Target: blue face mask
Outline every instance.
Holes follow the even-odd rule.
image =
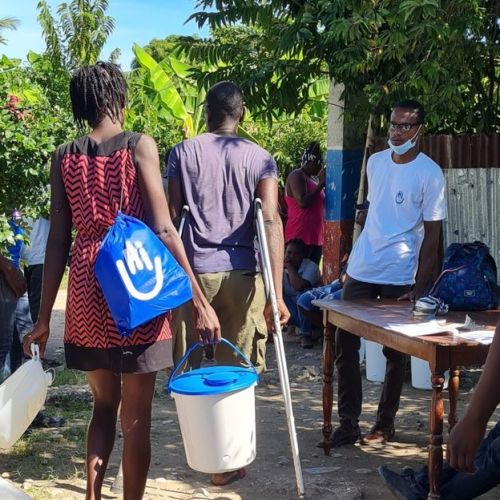
[[[389,138],[388,143],[388,144],[390,148],[395,154],[399,155],[403,155],[415,146],[417,141],[415,140],[420,130],[421,126],[419,126],[418,130],[412,138],[407,140],[407,141],[400,145],[394,145]]]

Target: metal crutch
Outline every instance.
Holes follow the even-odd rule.
[[[116,494],[123,492],[123,473],[122,462],[120,462],[119,470],[111,487],[110,491]],[[178,232],[180,237],[182,238],[182,236],[186,220],[190,210],[188,205],[183,205],[181,212],[181,219],[179,225]]]
[[[286,358],[285,353],[276,295],[273,280],[270,260],[262,210],[262,201],[256,197],[254,205],[257,223],[257,234],[263,275],[267,298],[271,301],[275,331],[274,332],[274,343],[280,378],[281,388],[284,400],[294,465],[297,487],[299,496],[303,496],[305,492],[294,419],[291,397]]]
[[[190,210],[188,205],[184,205],[182,208],[181,213],[181,218],[178,230],[179,235],[182,239],[182,236],[186,220]]]

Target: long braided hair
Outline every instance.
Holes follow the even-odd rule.
[[[93,65],[80,67],[75,70],[70,81],[70,95],[73,115],[79,127],[84,127],[86,121],[93,128],[107,115],[114,121],[118,121],[127,101],[127,87],[125,79],[117,64],[100,61]]]

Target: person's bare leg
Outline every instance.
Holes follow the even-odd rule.
[[[155,384],[156,372],[144,374],[123,374],[122,400],[120,416],[123,439],[123,454],[122,459],[124,500],[139,500],[143,497],[151,458],[150,435],[152,402]]]
[[[100,500],[102,486],[109,459],[114,443],[118,409],[121,397],[121,378],[108,370],[96,370],[87,373],[87,379],[92,391],[94,403],[92,416],[87,431],[87,448],[86,465],[87,473],[86,500]]]

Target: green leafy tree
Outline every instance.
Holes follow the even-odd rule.
[[[310,85],[326,72],[329,78],[344,85],[349,95],[362,98],[353,100],[352,112],[367,115],[366,104],[373,114],[383,115],[393,101],[409,96],[421,99],[429,110],[429,127],[434,132],[496,131],[500,129],[500,33],[499,24],[500,8],[497,0],[337,0],[268,0],[199,0],[197,5],[200,10],[192,16],[201,25],[208,24],[212,30],[225,26],[243,25],[254,29],[259,37],[257,65],[249,67],[239,63],[241,56],[225,46],[215,47],[209,42],[198,45],[196,58],[203,53],[223,61],[229,68],[234,62],[238,65],[248,98],[258,106],[287,111],[300,108],[306,104]],[[211,79],[209,71],[202,78]]]
[[[198,134],[204,130],[203,102],[207,86],[220,80],[229,78],[239,82],[236,74],[226,75],[223,63],[219,69],[216,60],[191,57],[192,64],[185,64],[186,42],[198,43],[199,39],[170,36],[163,40],[154,40],[144,47],[134,46],[136,68],[129,76],[129,84],[131,88],[131,101],[127,120],[135,130],[148,132],[156,138],[162,152],[183,138]],[[308,104],[302,113],[298,113],[293,117],[282,112],[263,113],[252,107],[248,112],[240,134],[258,143],[272,153],[277,160],[281,178],[285,178],[288,171],[298,165],[303,149],[307,143],[314,140],[325,143],[326,127],[326,98],[329,83],[328,79],[319,79],[310,88]],[[220,44],[232,42],[238,38],[242,50],[246,50],[250,30],[232,27],[227,29],[221,29],[212,35]],[[196,82],[195,77],[210,66],[214,82]],[[182,134],[172,133],[172,127],[182,130]],[[192,50],[190,56],[194,55],[197,50]],[[156,136],[163,127],[163,132]]]
[[[47,47],[47,53],[55,67],[71,70],[77,66],[93,64],[99,59],[103,46],[114,28],[114,21],[112,17],[106,15],[109,0],[73,0],[68,3],[61,3],[57,10],[58,18],[53,17],[50,7],[45,0],[41,0],[38,4],[38,20],[42,28]],[[112,58],[116,60],[118,52],[113,51]]]
[[[48,166],[51,155],[57,145],[73,137],[75,132],[69,113],[66,109],[55,106],[48,99],[44,88],[37,83],[36,71],[31,67],[23,67],[20,61],[3,56],[0,60],[0,249],[11,239],[11,233],[7,224],[7,217],[15,206],[28,215],[35,217],[48,212]]]
[[[301,53],[294,54],[285,51],[277,56],[276,45],[280,43],[278,25],[264,25],[237,25],[212,27],[210,38],[179,37],[179,44],[185,54],[195,64],[191,74],[201,85],[207,88],[219,81],[230,80],[240,83],[244,91],[246,101],[252,111],[253,117],[265,119],[271,123],[284,119],[299,112],[304,106],[308,106],[309,113],[318,118],[325,117],[327,110],[326,104],[329,84],[328,67],[320,61],[310,67],[305,62]],[[292,69],[297,65],[302,66],[303,70],[298,79]]]
[[[8,29],[12,29],[10,30],[16,29],[19,23],[17,19],[9,17],[5,17],[7,18],[0,18],[0,44],[6,44],[6,39],[2,34],[2,32]]]
[[[280,181],[284,184],[289,173],[294,169],[300,166],[300,161],[305,148],[307,144],[313,141],[317,141],[325,150],[326,146],[326,117],[319,119],[312,117],[306,108],[295,117],[282,121],[275,122],[270,125],[267,121],[254,122],[254,121],[245,122],[245,127],[262,147],[269,151],[276,160],[278,168]]]

